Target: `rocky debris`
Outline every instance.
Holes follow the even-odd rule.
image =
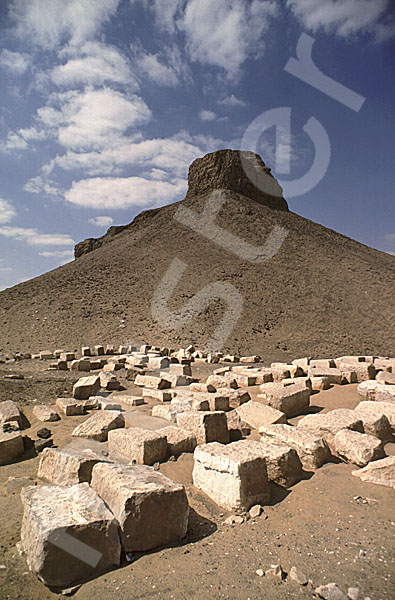
[[[266,462],[262,452],[261,443],[247,440],[243,440],[224,445],[215,442],[197,446],[194,453],[193,484],[206,493],[217,504],[229,510],[248,510],[255,504],[266,504],[270,498],[270,492],[268,480]]]
[[[347,600],[347,596],[343,592],[335,583],[329,583],[326,585],[320,586],[315,589],[315,594],[320,598],[327,600]]]
[[[351,429],[363,433],[363,428],[362,421],[355,411],[348,409],[336,409],[324,414],[318,414],[308,415],[302,418],[298,423],[298,428],[311,431],[324,438],[327,442],[332,451],[331,445],[334,435],[342,429]]]
[[[100,390],[100,377],[96,375],[90,376],[81,378],[77,381],[73,387],[73,398],[81,400],[87,399],[91,396],[95,396]]]
[[[289,580],[290,578],[293,582],[294,581],[300,585],[305,586],[308,584],[308,579],[304,573],[305,572],[301,571],[298,567],[292,566],[289,572]]]
[[[278,210],[287,211],[288,207],[283,197],[282,190],[278,183],[270,173],[270,168],[265,165],[260,156],[252,152],[226,149],[207,154],[203,157],[197,159],[190,165],[188,175],[188,190],[187,197],[205,194],[215,190],[229,190],[248,197],[259,203]],[[240,362],[254,362],[260,358],[256,356],[240,357]]]
[[[270,577],[274,577],[282,581],[284,580],[286,575],[282,568],[280,564],[272,564],[270,568],[269,569],[265,571],[265,576]]]
[[[330,451],[324,439],[320,436],[310,431],[297,428],[290,425],[280,424],[263,426],[258,429],[261,435],[277,441],[285,443],[296,451],[304,469],[307,471],[314,471],[330,459]]]
[[[37,431],[37,436],[42,439],[49,439],[52,435],[52,433],[48,428],[44,427]]]
[[[168,447],[168,456],[173,456],[177,457],[184,453],[193,453],[194,450],[197,444],[196,437],[190,432],[175,426],[170,426],[159,429],[160,433],[166,436]]]
[[[72,485],[85,482],[90,483],[91,479],[92,470],[95,464],[106,460],[89,449],[77,450],[70,448],[58,449],[60,448],[48,448],[43,451],[39,464],[37,476],[47,481],[52,484],[61,486]]]
[[[33,409],[33,414],[39,421],[44,422],[54,422],[60,420],[59,414],[57,412],[53,407],[46,405],[36,405]]]
[[[97,494],[86,482],[78,485],[64,487],[54,486],[29,486],[22,489],[21,496],[24,509],[21,537],[22,544],[30,570],[48,586],[63,588],[78,584],[94,576],[119,566],[121,548],[116,519]]]
[[[229,441],[229,434],[227,426],[227,421],[225,412],[220,411],[214,412],[201,411],[197,412],[191,411],[178,414],[176,418],[178,426],[194,434],[198,444],[205,444],[211,442],[218,442],[226,445]]]
[[[390,456],[370,463],[362,469],[352,471],[352,475],[359,477],[362,481],[390,487],[395,489],[395,456]]]
[[[171,387],[171,382],[163,377],[159,377],[146,375],[137,375],[134,382],[135,385],[140,387],[149,388],[155,390],[160,390],[167,389]]]
[[[16,404],[11,400],[0,402],[0,424],[3,425],[6,423],[16,423],[19,429],[22,428],[22,416]]]
[[[284,487],[289,487],[301,479],[303,474],[302,465],[295,450],[283,442],[275,441],[264,436],[260,440],[263,455],[266,461],[268,479]]]
[[[35,440],[34,443],[34,447],[37,454],[41,453],[44,449],[52,447],[54,443],[52,438],[42,439],[38,438],[40,439]]]
[[[100,463],[93,468],[92,481],[91,485],[105,502],[117,519],[121,529],[121,537],[123,550],[127,552],[146,551],[162,546],[178,542],[186,536],[188,524],[189,506],[184,487],[168,478],[150,467],[138,465],[128,466]]]
[[[12,462],[22,456],[24,452],[24,444],[22,435],[18,432],[0,432],[0,465],[8,464]]]
[[[242,516],[238,515],[231,515],[225,519],[224,524],[227,525],[240,525],[244,523],[244,519]]]
[[[151,465],[165,461],[167,456],[167,437],[159,431],[153,431],[140,428],[134,427],[126,429],[118,429],[110,431],[108,435],[108,448],[110,456],[115,458],[119,458],[140,464]]]
[[[356,406],[355,411],[360,417],[363,421],[371,415],[374,416],[379,417],[384,414],[387,418],[393,431],[395,431],[395,403],[389,402],[362,401]]]
[[[251,507],[248,512],[249,517],[253,519],[256,518],[257,518],[262,514],[263,510],[262,506],[258,504]]]
[[[332,445],[335,455],[346,462],[350,462],[359,466],[363,467],[371,461],[384,458],[385,454],[382,441],[373,436],[346,429],[343,429],[334,436]]]
[[[93,414],[85,421],[79,425],[73,430],[72,435],[74,437],[79,437],[91,439],[101,442],[107,441],[109,432],[113,430],[125,427],[125,419],[123,413],[116,410],[108,410],[104,411],[100,411]]]
[[[286,415],[282,412],[270,406],[267,406],[259,402],[253,401],[252,400],[239,406],[236,410],[241,419],[248,423],[253,428],[258,429],[262,426],[278,423],[286,423]]]
[[[259,397],[263,398],[266,404],[285,414],[287,418],[294,417],[304,413],[308,409],[310,401],[310,391],[303,382],[302,385],[296,383],[292,385],[286,386],[276,383],[267,383],[260,386],[261,393]]]
[[[350,600],[358,600],[359,594],[359,588],[353,587],[355,588],[350,588],[352,587],[348,588],[347,597]]]
[[[100,387],[105,390],[108,391],[115,391],[119,390],[121,384],[120,383],[116,376],[111,373],[107,372],[102,372],[99,374],[100,382]]]

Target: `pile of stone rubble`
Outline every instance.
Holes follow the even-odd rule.
[[[157,471],[157,464],[186,453],[193,453],[193,484],[224,509],[241,513],[270,501],[270,481],[287,488],[335,457],[360,467],[352,473],[363,480],[395,488],[395,457],[386,457],[384,444],[391,440],[395,429],[395,358],[352,355],[323,360],[297,359],[290,364],[272,363],[270,367],[258,366],[260,357],[241,357],[203,354],[191,347],[177,351],[146,346],[140,348],[121,346],[116,354],[113,347],[96,346],[94,351],[84,347],[78,360],[73,352],[43,352],[30,358],[57,359],[50,368],[100,372],[82,377],[74,384],[72,398],[57,398],[54,406],[36,405],[33,412],[39,421],[49,422],[72,415],[92,414],[74,429],[72,436],[108,443],[102,456],[92,450],[46,447],[42,453],[37,476],[51,485],[25,487],[22,492],[24,511],[21,539],[29,567],[47,585],[65,588],[120,565],[122,553],[142,552],[180,541],[187,533],[189,507],[184,487]],[[24,455],[22,415],[12,400],[0,404],[0,464],[8,464]],[[312,394],[331,386],[357,383],[361,401],[354,410],[341,408],[322,414],[308,414]],[[169,422],[156,430],[127,425],[125,407],[137,407],[149,400],[157,403],[152,409],[152,416]],[[204,382],[192,377],[192,364],[222,363]],[[123,395],[115,372],[127,368],[127,377],[142,393]],[[255,400],[250,399],[249,387],[260,390]],[[288,420],[302,415],[296,426],[288,424]],[[254,429],[261,438],[245,439]]]

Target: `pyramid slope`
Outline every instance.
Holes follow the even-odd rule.
[[[275,226],[281,227],[287,234],[278,252],[268,260],[259,261],[240,256],[239,244],[232,248],[222,246],[222,238],[212,241],[179,221],[176,215],[179,207],[188,208],[197,214],[205,209],[212,190],[191,194],[179,203],[142,213],[128,226],[114,236],[110,236],[102,246],[51,272],[0,293],[0,348],[4,351],[32,351],[57,347],[74,348],[81,344],[140,342],[177,346],[192,342],[201,347],[210,339],[227,308],[223,300],[214,300],[199,314],[176,331],[170,330],[161,310],[150,304],[174,258],[186,264],[183,274],[176,282],[165,308],[171,312],[179,310],[204,287],[215,282],[223,282],[236,288],[242,300],[242,313],[224,345],[224,350],[242,354],[255,353],[272,360],[305,355],[322,356],[346,353],[389,354],[393,340],[393,293],[395,278],[395,258],[372,249],[282,208],[278,210],[227,188],[214,223],[253,246],[262,246]]]

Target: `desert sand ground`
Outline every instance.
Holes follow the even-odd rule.
[[[395,496],[392,489],[362,482],[351,474],[355,466],[342,463],[327,463],[308,479],[302,480],[287,490],[273,484],[271,502],[261,517],[250,519],[239,525],[224,525],[225,518],[229,515],[193,486],[191,477],[193,458],[192,454],[184,454],[178,460],[160,465],[160,470],[172,479],[185,485],[191,507],[189,530],[182,544],[135,556],[118,570],[110,572],[84,584],[75,593],[74,597],[79,600],[115,598],[121,600],[154,598],[179,599],[202,598],[245,600],[289,598],[312,598],[315,587],[334,581],[346,592],[349,587],[359,587],[359,598],[382,600],[395,598],[394,555]],[[59,595],[48,589],[29,571],[24,557],[19,555],[16,545],[20,538],[22,511],[20,487],[35,483],[39,459],[33,452],[21,461],[0,467],[0,599],[47,600]],[[0,401],[13,399],[27,418],[25,434],[35,440],[37,430],[43,426],[31,415],[35,402],[53,404],[57,396],[69,391],[80,374],[46,370],[45,361],[22,361],[0,366]],[[327,411],[338,407],[354,408],[359,400],[355,385],[333,387],[312,396],[311,403],[318,410]],[[280,563],[286,573],[293,566],[299,567],[311,581],[305,588],[287,578],[282,582],[272,577],[258,575],[255,571]],[[70,444],[72,429],[87,417],[64,417],[58,422],[45,424],[52,430],[55,445],[62,447]],[[142,423],[151,410],[153,403],[130,410],[130,420]],[[204,365],[193,368],[193,376],[204,378],[217,366]],[[24,380],[3,379],[4,374],[23,373]],[[387,443],[386,450],[387,455],[395,455],[395,443]],[[122,379],[122,383],[129,392],[135,389],[132,383]],[[106,451],[106,443],[96,443],[95,450]],[[249,389],[253,399],[259,388]],[[250,437],[258,438],[254,430]]]

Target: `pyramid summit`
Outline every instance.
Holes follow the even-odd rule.
[[[231,290],[239,304],[233,325],[227,334],[222,350],[240,355],[257,354],[266,359],[278,360],[297,355],[388,354],[391,343],[392,297],[395,280],[395,259],[289,211],[280,187],[260,157],[250,152],[219,150],[196,160],[190,165],[186,198],[177,203],[142,212],[130,224],[110,228],[103,238],[85,240],[76,246],[75,254],[78,259],[41,276],[0,292],[0,348],[4,351],[35,351],[44,347],[75,347],[82,344],[141,342],[169,346],[194,344],[203,348],[232,306],[228,298],[217,290]],[[154,308],[159,289],[163,300]],[[206,300],[196,311],[196,304],[203,296]]]

